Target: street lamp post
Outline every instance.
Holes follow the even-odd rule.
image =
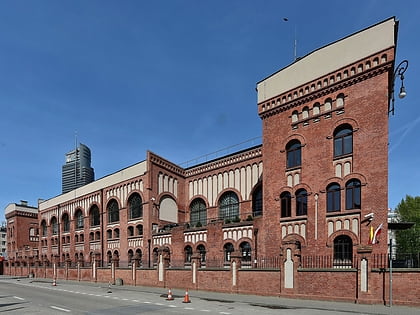
[[[399,94],[399,98],[403,99],[406,95],[406,91],[404,85],[404,74],[406,71],[408,67],[408,60],[403,60],[403,61],[399,63],[395,70],[393,74],[391,85],[390,103],[388,111],[388,115],[390,114],[394,115],[394,104],[395,100],[394,91],[395,81],[397,77],[400,77],[401,83],[400,91]]]

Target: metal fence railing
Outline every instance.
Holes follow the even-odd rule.
[[[420,268],[420,252],[418,253],[397,253],[392,255],[392,268]],[[390,263],[389,254],[374,254],[373,257],[373,268],[390,268]]]
[[[324,269],[344,269],[357,268],[358,261],[356,256],[345,258],[335,258],[331,255],[321,255],[317,256],[303,256],[301,262],[301,268]]]

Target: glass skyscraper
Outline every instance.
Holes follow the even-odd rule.
[[[76,149],[69,152],[65,154],[65,163],[62,167],[62,193],[65,193],[94,181],[94,170],[91,166],[91,152],[89,148],[85,145],[80,143]]]

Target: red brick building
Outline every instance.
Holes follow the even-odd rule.
[[[38,248],[39,234],[38,208],[30,206],[26,201],[21,201],[19,205],[14,203],[8,205],[5,210],[5,216],[7,223],[7,253],[8,259],[25,261],[26,260],[33,255],[34,249]]]
[[[92,273],[78,270],[76,278],[99,281],[120,277],[133,284],[141,277],[144,284],[159,285],[189,285],[201,289],[268,294],[338,298],[377,302],[386,300],[381,262],[387,252],[387,243],[384,237],[377,244],[370,244],[371,232],[383,224],[382,236],[387,235],[388,143],[388,107],[393,78],[396,38],[398,22],[391,18],[312,52],[257,83],[258,111],[263,127],[262,145],[257,146],[187,168],[181,167],[151,152],[147,152],[145,160],[77,189],[39,203],[38,216],[39,242],[30,244],[33,248],[23,256],[24,249],[16,233],[11,235],[9,273],[16,273],[16,266],[27,264],[36,267],[53,265],[93,268]],[[119,269],[103,276],[96,268],[116,267],[142,270],[142,276]],[[258,281],[258,293],[240,280],[249,268],[260,273],[247,274],[247,279]],[[56,270],[53,275],[46,270],[41,275],[57,277]],[[18,217],[9,212],[8,222]],[[233,272],[225,273],[227,267]]]

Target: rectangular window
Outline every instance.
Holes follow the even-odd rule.
[[[335,138],[334,145],[334,156],[339,156],[343,155],[342,146],[343,148],[342,142],[342,138],[337,138],[336,140]]]
[[[348,135],[343,138],[344,143],[343,146],[344,151],[343,154],[348,154],[352,153],[352,134]]]

